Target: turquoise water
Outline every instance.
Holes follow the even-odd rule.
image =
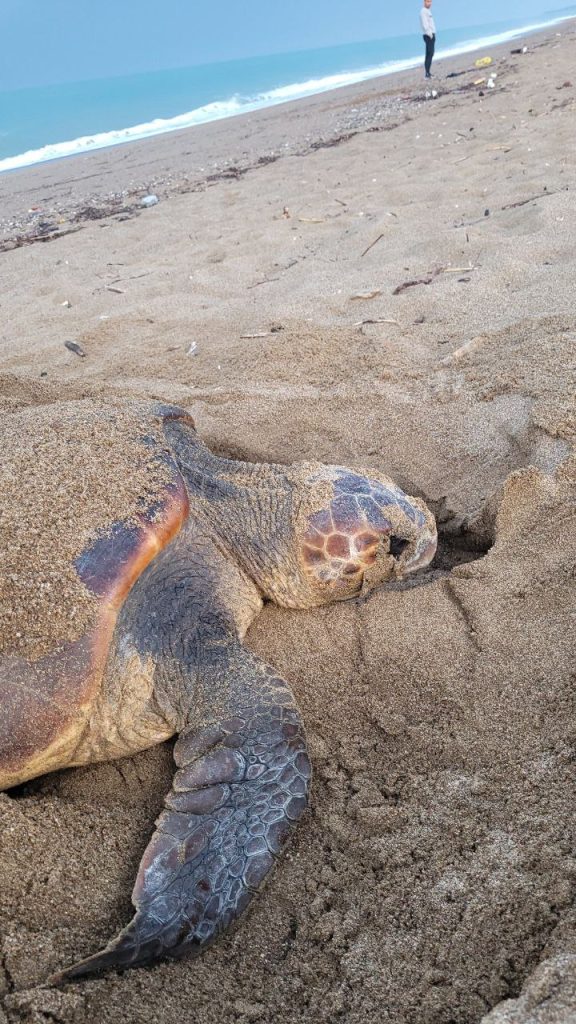
[[[0,171],[150,136],[294,99],[420,64],[422,60],[422,40],[417,34],[379,40],[149,73],[44,87],[0,92]],[[545,14],[528,24],[505,22],[445,31],[438,37],[438,58],[511,39],[524,32],[563,21]]]

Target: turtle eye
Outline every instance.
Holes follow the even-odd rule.
[[[389,552],[395,558],[399,558],[402,553],[409,544],[408,540],[392,535],[390,535]]]

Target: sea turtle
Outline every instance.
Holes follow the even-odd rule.
[[[0,790],[55,769],[125,756],[177,735],[173,784],[140,865],[132,897],[136,912],[130,924],[103,950],[52,977],[54,983],[108,968],[124,968],[201,950],[238,917],[262,883],[306,805],[311,770],[301,720],[288,683],[243,646],[242,639],[266,599],[288,608],[308,608],[357,596],[360,591],[428,565],[438,541],[433,515],[420,500],[408,496],[382,473],[308,462],[292,465],[249,464],[216,456],[202,442],[187,411],[151,402],[123,403],[86,399],[24,409],[4,416],[0,426],[2,505],[0,512],[0,555],[7,566],[0,587]]]

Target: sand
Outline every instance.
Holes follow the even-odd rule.
[[[87,399],[29,405],[17,410],[5,409],[0,433],[3,458],[0,468],[0,550],[2,554],[2,573],[0,577],[0,657],[13,655],[34,662],[85,635],[93,628],[100,608],[95,595],[86,587],[75,568],[75,561],[95,543],[111,536],[114,527],[121,523],[133,530],[139,527],[138,514],[151,507],[159,520],[166,485],[171,481],[170,471],[159,455],[166,446],[159,417],[152,416],[146,403],[111,402],[103,416],[99,400]],[[5,389],[10,393],[12,380],[8,378]],[[0,376],[0,402],[4,382]]]
[[[575,407],[576,372],[574,146],[576,27],[571,22],[527,41],[527,54],[511,55],[518,42],[493,51],[496,88],[476,86],[472,55],[436,65],[438,97],[427,99],[419,70],[221,123],[0,177],[3,239],[0,266],[2,404],[5,412],[92,393],[178,402],[194,415],[200,436],[218,452],[254,461],[317,460],[383,470],[433,507],[442,535],[438,560],[416,585],[381,589],[366,600],[304,613],[265,607],[246,641],[294,685],[307,727],[314,769],[311,808],[275,874],[242,922],[201,959],[113,975],[55,991],[37,987],[50,972],[98,948],[129,918],[132,881],[172,772],[170,744],[116,763],[54,774],[0,796],[1,1021],[18,1022],[236,1022],[442,1024],[546,1024],[574,1019],[575,895],[574,723]],[[148,210],[137,204],[152,187],[161,201]],[[64,347],[67,340],[82,347],[84,358]]]

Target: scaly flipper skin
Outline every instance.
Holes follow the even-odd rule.
[[[311,770],[299,713],[286,682],[232,640],[226,652],[226,682],[222,678],[222,665],[217,670],[218,683],[230,691],[221,704],[222,714],[205,720],[200,728],[183,730],[175,746],[174,757],[178,769],[155,832],[141,862],[132,897],[137,912],[130,924],[102,951],[53,976],[49,982],[57,984],[102,970],[145,964],[164,956],[178,957],[186,953],[199,953],[240,915],[269,872],[291,829],[305,810]]]

